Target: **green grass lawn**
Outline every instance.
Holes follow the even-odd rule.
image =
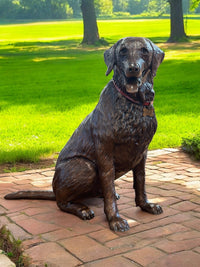
[[[103,52],[108,47],[98,48],[86,48],[79,46],[82,38],[82,21],[77,21],[64,22],[33,23],[10,25],[0,25],[0,133],[0,162],[35,161],[41,157],[60,151],[75,129],[90,111],[95,107],[102,89],[111,78],[105,76],[106,68],[103,58]],[[165,59],[158,71],[154,86],[156,92],[155,101],[155,106],[158,122],[158,130],[150,146],[151,149],[166,147],[175,147],[180,146],[182,137],[198,132],[200,128],[199,97],[200,93],[199,76],[200,59],[199,36],[200,20],[188,20],[187,34],[192,36],[192,41],[186,44],[168,45],[164,43],[169,35],[169,20],[123,20],[99,21],[99,34],[112,44],[122,37],[129,36],[142,36],[147,37],[158,44],[166,53]]]

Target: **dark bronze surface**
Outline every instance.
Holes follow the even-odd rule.
[[[79,202],[80,198],[92,196],[103,196],[104,200],[104,209],[110,228],[115,231],[125,231],[129,229],[127,221],[119,216],[116,200],[116,196],[114,180],[131,170],[133,171],[135,195],[136,205],[145,211],[154,214],[158,214],[162,213],[162,209],[159,205],[148,202],[145,190],[145,164],[148,146],[152,139],[157,127],[157,123],[153,106],[154,93],[153,86],[153,79],[156,74],[157,69],[164,58],[164,53],[154,44],[149,39],[129,37],[120,40],[104,53],[105,62],[108,68],[106,74],[107,76],[113,69],[114,73],[113,78],[102,91],[98,104],[95,108],[85,119],[75,131],[61,152],[57,160],[53,182],[53,187],[54,197],[50,194],[49,199],[56,199],[58,207],[62,210],[76,215],[83,219],[93,219],[94,213],[91,209]],[[29,192],[12,193],[5,196],[6,199],[27,198],[42,198],[37,191],[32,191],[30,195]],[[115,88],[120,88],[121,92]]]

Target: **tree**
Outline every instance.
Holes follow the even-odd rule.
[[[73,17],[76,18],[81,17],[81,14],[80,5],[79,1],[75,0],[69,0],[66,2],[68,2],[70,6],[73,10]]]
[[[200,3],[200,0],[191,0],[191,9],[194,9],[198,7]]]
[[[171,30],[170,37],[168,40],[168,42],[177,42],[187,40],[187,37],[184,28],[183,17],[182,0],[168,0],[170,6],[171,26]]]
[[[113,0],[113,11],[116,12],[123,12],[127,11],[128,4],[128,0]]]
[[[169,4],[165,1],[167,0],[152,0],[148,2],[148,10],[147,8],[148,14],[150,14],[152,17],[153,15],[157,16],[161,16],[163,14],[169,13]]]
[[[84,31],[84,35],[83,39],[82,44],[94,44],[98,42],[100,38],[99,37],[98,29],[97,25],[96,16],[94,5],[94,0],[82,0],[81,3],[81,8],[83,17]]]
[[[194,10],[199,7],[200,3],[200,0],[190,0],[191,2],[191,10]]]
[[[0,0],[0,18],[14,18],[14,20],[17,16],[19,9],[20,9],[19,4],[14,4],[12,0]]]
[[[100,15],[102,15],[107,16],[112,14],[113,10],[113,4],[112,0],[94,0],[94,4],[97,17]]]

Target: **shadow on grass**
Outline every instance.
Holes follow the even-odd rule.
[[[81,40],[73,39],[65,40],[46,42],[19,42],[14,44],[8,45],[5,49],[1,49],[1,77],[0,85],[1,97],[0,110],[17,105],[35,105],[37,110],[44,113],[55,111],[61,112],[73,109],[78,106],[85,105],[91,103],[95,104],[98,100],[100,93],[111,77],[105,77],[106,67],[103,58],[103,51],[106,47],[98,49],[93,47],[85,48],[79,46]],[[167,95],[173,105],[169,105],[167,101],[155,102],[158,107],[161,105],[170,107],[164,109],[168,114],[173,113],[175,109],[179,112],[187,113],[196,108],[197,103],[193,101],[200,93],[199,81],[197,72],[200,62],[191,57],[191,60],[182,60],[173,59],[164,61],[155,80],[156,98],[161,100]],[[169,48],[177,51],[186,49],[188,45],[178,44],[172,44]],[[166,37],[155,37],[150,40],[158,43],[168,38]],[[195,50],[200,44],[194,43],[188,48]],[[192,40],[199,40],[200,36],[196,36]],[[184,104],[184,108],[180,108],[180,103]],[[187,102],[185,106],[184,102]]]

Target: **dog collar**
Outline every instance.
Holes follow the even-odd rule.
[[[149,102],[147,102],[141,103],[141,102],[134,99],[130,97],[119,88],[116,84],[114,80],[112,80],[115,87],[119,93],[120,93],[129,100],[134,103],[138,105],[144,106],[148,106],[152,103]]]

